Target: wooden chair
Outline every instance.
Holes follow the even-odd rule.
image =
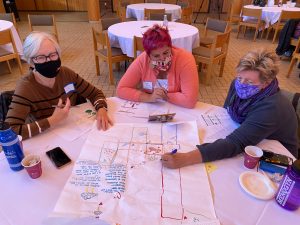
[[[172,21],[172,14],[170,13],[166,13],[162,14],[158,13],[150,13],[149,21],[150,20],[156,20],[163,21],[164,19],[164,15],[167,15],[167,19],[168,21]]]
[[[240,21],[240,17],[243,4],[242,1],[238,0],[230,0],[229,4],[228,17],[228,21],[231,23],[238,23]]]
[[[94,52],[96,67],[97,75],[100,75],[99,59],[101,59],[108,63],[109,71],[110,84],[113,85],[114,83],[113,71],[112,64],[114,63],[118,63],[118,67],[119,69],[119,64],[121,61],[125,61],[131,59],[124,54],[123,53],[120,48],[115,48],[110,46],[110,43],[109,38],[107,32],[99,32],[92,28],[93,36],[93,40]]]
[[[214,35],[218,33],[224,33],[228,31],[230,27],[229,22],[215,19],[207,18],[207,19],[204,32],[204,37],[201,37],[200,42],[200,46],[204,46],[208,47],[212,44],[214,39]],[[208,33],[213,34],[215,34],[209,36]]]
[[[299,62],[300,58],[300,52],[299,54],[300,44],[300,37],[297,41],[297,44],[295,45],[296,47],[291,60],[289,67],[288,72],[286,76],[288,79],[290,75],[290,73],[291,73],[294,66],[296,62]]]
[[[13,48],[13,52],[8,51],[4,49],[0,48],[0,62],[2,62],[6,61],[9,69],[10,73],[12,73],[11,68],[9,62],[9,60],[14,59],[16,59],[19,67],[20,73],[21,74],[23,74],[21,61],[15,45],[15,43],[10,29],[8,29],[6,30],[0,31],[0,46],[2,45],[11,44]]]
[[[150,16],[150,14],[165,14],[165,10],[164,8],[162,9],[149,9],[145,8],[144,11],[144,17],[146,21],[146,19],[149,20]]]
[[[52,34],[56,37],[57,41],[59,41],[57,29],[55,18],[55,16],[53,15],[32,15],[28,14],[29,29],[31,32],[36,29],[33,28],[36,27],[43,27],[50,26],[52,29]]]
[[[211,79],[213,71],[213,67],[219,62],[220,62],[220,66],[219,75],[221,77],[223,73],[227,53],[231,29],[229,31],[222,34],[220,34],[216,35],[212,44],[211,48],[209,48],[201,46],[194,49],[192,51],[193,54],[197,64],[200,63],[200,70],[202,65],[203,64],[207,64],[207,70],[206,77],[204,77],[204,83],[208,85],[210,84]]]
[[[126,7],[121,7],[123,6],[119,7],[118,6],[117,15],[121,18],[122,22],[131,21],[137,21],[137,18],[132,17],[128,18],[126,18]]]
[[[242,9],[242,13],[241,20],[239,21],[237,37],[238,38],[241,26],[244,26],[244,37],[247,27],[250,27],[255,28],[255,33],[253,41],[256,41],[256,38],[258,34],[259,30],[262,30],[261,38],[263,35],[263,34],[265,27],[265,23],[262,19],[261,21],[262,11],[262,9],[248,8],[243,7]],[[251,17],[250,19],[244,20],[243,16]]]
[[[142,41],[142,37],[140,37],[134,36],[133,42],[134,50],[134,59],[136,59],[138,55],[138,51],[142,52],[143,50],[144,52],[144,49]]]
[[[177,22],[179,22],[187,24],[192,24],[193,8],[191,7],[185,7],[187,8],[182,8],[181,15],[181,19]]]
[[[100,19],[101,27],[102,27],[102,31],[107,31],[107,30],[110,26],[115,24],[117,23],[121,23],[122,21],[123,20],[119,17],[114,17],[116,18],[104,18]]]
[[[272,43],[274,43],[278,34],[278,33],[284,26],[287,20],[292,19],[300,19],[300,11],[290,11],[282,10],[279,20],[274,24],[268,27],[267,32],[266,40],[267,39],[268,39],[269,34],[272,29],[274,29],[275,30],[273,38]]]
[[[15,13],[0,13],[0,20],[4,20],[12,22],[14,26],[18,33],[19,33],[16,20],[14,14]]]

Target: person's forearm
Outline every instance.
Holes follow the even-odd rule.
[[[202,157],[201,151],[198,149],[196,149],[192,151],[187,154],[187,158],[186,162],[189,164],[187,165],[191,165],[201,163],[203,162]]]

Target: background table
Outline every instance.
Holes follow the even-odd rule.
[[[18,33],[15,28],[12,22],[3,20],[0,20],[0,31],[2,31],[7,29],[11,29],[13,37],[15,42],[16,48],[18,52],[22,59],[23,53],[23,49],[21,40]],[[1,46],[1,48],[5,48],[8,51],[12,52],[13,50],[13,48],[11,44],[5,46]]]
[[[132,21],[128,22],[125,22],[112,25],[108,29],[108,33],[112,47],[120,47],[123,53],[132,58],[134,54],[133,41],[133,36],[137,36],[141,37],[144,32],[155,24],[159,24],[162,25],[162,21]],[[169,32],[172,40],[172,44],[177,47],[186,49],[188,51],[192,52],[192,49],[199,46],[199,32],[197,28],[193,26],[181,23],[169,22],[168,25]]]
[[[266,28],[270,25],[271,25],[277,22],[278,21],[282,10],[289,11],[300,11],[300,8],[296,7],[278,7],[277,5],[270,7],[266,7],[268,6],[263,7],[251,5],[246,5],[245,8],[249,8],[262,9],[262,18],[260,18],[266,22]]]
[[[160,9],[164,8],[166,13],[171,13],[172,15],[172,20],[174,21],[181,18],[181,7],[178,5],[170,4],[150,3],[143,3],[139,4],[132,4],[127,6],[126,13],[126,17],[128,18],[133,17],[138,19],[136,20],[143,20],[144,18],[144,10],[145,8],[150,9]]]
[[[71,173],[72,167],[78,156],[88,134],[87,133],[78,138],[73,141],[66,141],[52,131],[48,129],[45,133],[23,142],[25,154],[33,153],[41,156],[43,172],[42,176],[36,180],[30,179],[25,170],[15,172],[10,169],[3,153],[0,153],[0,178],[1,182],[0,203],[0,225],[39,225],[52,211],[63,187]],[[238,181],[239,175],[243,172],[248,170],[243,167],[243,156],[239,155],[236,157],[213,162],[215,170],[209,173],[208,177],[211,184],[211,191],[213,196],[216,213],[222,225],[230,225],[234,224],[249,225],[280,225],[284,224],[293,225],[298,225],[300,220],[300,209],[293,212],[288,211],[282,208],[276,203],[274,199],[267,201],[258,200],[245,193],[240,186]],[[194,109],[187,109],[168,104],[173,112],[176,112],[176,117],[188,120],[195,120],[198,115],[209,112],[219,107],[198,102]],[[57,170],[46,156],[45,152],[50,149],[57,146],[62,147],[72,160],[72,164]],[[124,101],[117,98],[108,98],[109,112],[114,122],[133,122],[145,123],[147,119],[129,117],[115,113],[118,106]],[[291,155],[278,141],[264,141],[259,144],[262,148],[269,149],[275,152]],[[200,138],[204,131],[200,131],[198,126]],[[90,223],[80,223],[80,225],[88,224]],[[195,199],[195,204],[198,204],[197,199]],[[87,103],[80,107],[85,107]]]

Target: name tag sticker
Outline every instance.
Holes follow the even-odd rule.
[[[152,82],[150,81],[144,81],[143,84],[143,89],[150,90],[152,91],[153,87],[152,89]]]
[[[74,83],[70,83],[66,85],[65,84],[64,89],[66,94],[71,93],[75,91],[75,88]]]

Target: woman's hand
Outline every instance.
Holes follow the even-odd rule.
[[[69,98],[67,98],[65,106],[62,102],[62,99],[60,98],[58,103],[52,115],[48,119],[50,126],[51,127],[59,123],[63,120],[67,118],[70,110],[71,104]]]
[[[151,93],[153,94],[142,93],[140,99],[141,102],[155,102],[160,99],[166,100],[168,99],[167,92],[164,88],[155,88],[153,92]]]
[[[203,162],[202,161],[202,157],[201,152],[197,149],[194,150],[186,153],[177,153],[173,154],[169,153],[165,153],[161,158],[162,165],[168,168],[175,169],[191,165],[199,163]]]
[[[109,125],[113,125],[113,124],[109,117],[108,116],[107,112],[105,108],[100,108],[97,113],[96,117],[97,123],[97,127],[99,130],[102,129],[105,131],[106,130],[109,128]]]

